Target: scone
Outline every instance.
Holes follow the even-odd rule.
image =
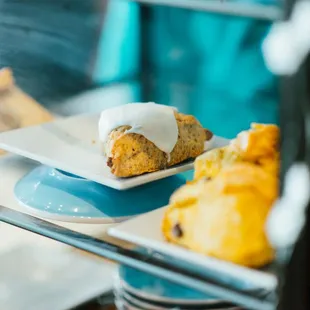
[[[111,172],[118,177],[129,177],[143,174],[149,172],[158,171],[182,162],[187,159],[194,158],[203,153],[205,141],[211,139],[212,135],[209,131],[204,129],[195,117],[174,112],[175,118],[177,123],[178,133],[177,141],[172,151],[169,156],[141,134],[133,133],[123,134],[132,127],[128,126],[121,126],[115,129],[109,134],[108,139],[104,144],[104,151],[107,157],[107,165],[111,168]]]
[[[194,176],[195,180],[202,178],[213,178],[224,168],[239,162],[249,162],[262,167],[268,172],[275,175],[278,175],[279,169],[279,159],[280,157],[278,148],[279,140],[279,129],[276,125],[270,124],[259,124],[253,123],[250,130],[242,132],[227,146],[222,148],[212,150],[198,157],[195,162],[195,171]]]
[[[243,160],[240,153],[226,146],[226,147],[219,148],[211,150],[198,157],[195,161],[194,166],[194,179],[197,180],[202,179],[200,178],[210,179],[214,178],[223,168],[228,167],[235,163],[240,162]]]
[[[232,142],[230,146],[238,152],[242,154],[244,160],[253,161],[263,157],[272,157],[278,152],[279,148],[279,142],[280,132],[279,127],[273,124],[262,124],[252,123],[251,127],[248,131],[244,131],[238,134],[236,138]]]
[[[250,267],[260,267],[272,261],[274,257],[274,251],[268,241],[264,230],[267,217],[273,203],[277,196],[277,179],[262,168],[249,163],[240,163],[223,169],[213,180],[202,180],[194,184],[188,184],[179,189],[171,198],[170,205],[165,213],[162,224],[162,231],[164,236],[168,241],[190,249],[199,253],[215,257],[219,259]]]
[[[272,174],[277,176],[279,175],[280,161],[279,145],[280,141],[280,131],[279,127],[273,124],[262,124],[252,123],[250,130],[239,133],[235,140],[233,140],[230,147],[239,153],[244,161],[251,162],[255,164],[264,168],[268,172]]]

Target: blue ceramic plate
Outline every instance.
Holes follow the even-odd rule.
[[[157,209],[167,204],[172,193],[178,188],[185,183],[185,179],[180,176],[173,176],[124,191],[120,191],[46,166],[39,166],[21,179],[16,185],[14,190],[15,196],[19,203],[28,210],[32,214],[44,218],[61,221],[87,223],[110,223],[122,221],[134,216]]]
[[[145,300],[167,304],[189,305],[200,304],[214,304],[220,302],[220,301],[211,296],[202,293],[188,288],[151,275],[129,267],[121,266],[119,271],[119,275],[123,289],[136,296]]]
[[[211,296],[198,291],[193,290],[185,286],[179,285],[163,279],[127,266],[121,265],[119,269],[119,277],[121,289],[142,300],[159,304],[182,305],[190,305],[194,306],[201,305],[215,305],[219,306],[225,303],[227,308],[230,305]],[[258,288],[252,284],[238,279],[228,278],[224,278],[213,271],[211,276],[221,281],[222,283],[230,286],[245,292],[250,292],[255,294],[258,296],[265,296],[267,292]],[[152,256],[163,261],[173,259],[172,257],[143,248],[137,248],[136,252],[147,252]],[[180,260],[175,260],[176,265],[189,267],[187,262]],[[206,271],[197,266],[193,266],[192,270],[202,273]]]

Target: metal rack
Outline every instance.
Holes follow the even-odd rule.
[[[226,0],[222,1],[216,0],[179,0],[175,1],[171,0],[131,0],[142,4],[151,5],[155,5],[175,7],[199,11],[205,11],[213,13],[223,14],[244,17],[260,19],[269,20],[277,20],[282,18],[283,12],[281,8],[281,3],[273,2],[269,4],[264,3],[244,2]]]
[[[164,262],[150,253],[148,254],[138,253],[132,250],[126,249],[114,244],[90,237],[50,223],[46,221],[0,206],[0,221],[4,222],[9,224],[58,241],[100,256],[170,280],[187,286],[200,291],[211,294],[240,305],[250,309],[265,310],[271,310],[276,308],[277,300],[277,295],[273,292],[262,297],[254,293],[246,293],[228,285],[222,283],[202,272],[198,273],[188,269],[176,266],[172,263]],[[214,13],[269,20],[274,20],[281,19],[284,14],[280,6],[275,4],[258,4],[233,1],[205,0],[136,0],[146,5],[164,5],[194,10],[206,11]],[[284,15],[289,16],[291,8],[289,7]],[[291,79],[290,82],[286,87],[286,92],[292,85]],[[292,106],[292,100],[289,102],[283,102],[288,106]]]
[[[137,269],[189,287],[205,293],[220,297],[226,300],[246,307],[251,309],[268,310],[272,310],[276,301],[276,297],[272,292],[268,292],[261,297],[254,292],[243,292],[226,284],[226,285],[208,276],[202,268],[199,273],[189,269],[177,266],[173,261],[169,262],[158,259],[154,253],[150,253],[146,254],[123,248],[115,244],[109,243],[68,229],[28,215],[0,206],[0,221],[52,239],[91,253]]]

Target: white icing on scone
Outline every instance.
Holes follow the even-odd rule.
[[[176,144],[178,139],[178,128],[174,113],[177,110],[173,107],[152,103],[132,103],[105,110],[101,113],[101,115],[99,122],[99,137],[101,142],[106,143],[108,140],[109,134],[115,129],[121,126],[129,126],[132,128],[124,132],[124,134],[134,133],[142,135],[157,146],[160,150],[164,152],[169,156]]]

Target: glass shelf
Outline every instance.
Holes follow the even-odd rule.
[[[194,10],[199,11],[206,11],[220,14],[224,14],[237,16],[254,18],[268,20],[277,20],[282,18],[282,10],[280,4],[276,2],[272,1],[258,1],[254,3],[254,1],[243,1],[199,0],[131,0],[133,1],[149,5],[155,5],[176,7],[181,8]]]
[[[1,206],[0,207],[0,221],[63,243],[99,256],[160,277],[211,295],[236,304],[252,309],[263,310],[271,310],[275,309],[276,299],[276,295],[274,291],[267,292],[263,291],[258,288],[249,290],[241,290],[236,283],[232,285],[219,280],[211,276],[212,271],[205,268],[199,268],[199,271],[189,263],[176,265],[175,261],[164,259],[157,253],[146,250],[144,251],[136,251],[133,244],[119,245],[116,239],[112,242],[102,240],[86,235],[29,215]],[[240,281],[242,281],[242,275],[240,275]]]

